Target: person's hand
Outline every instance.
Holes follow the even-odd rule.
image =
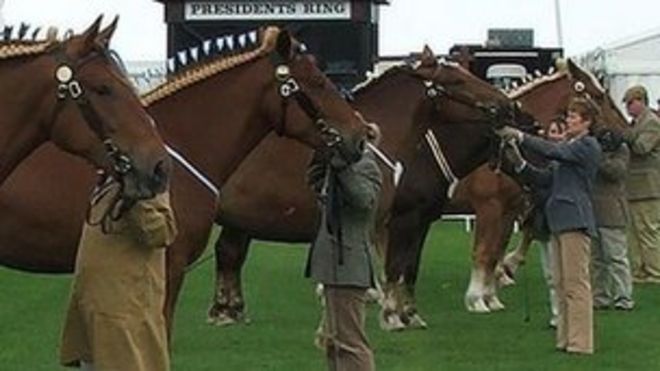
[[[612,152],[618,150],[624,141],[622,134],[609,129],[605,129],[597,135],[597,139],[601,146],[604,152]]]
[[[513,141],[517,143],[522,142],[523,137],[523,133],[519,130],[508,126],[504,126],[504,127],[494,130],[495,134],[499,136],[503,142],[508,142]]]
[[[503,150],[503,154],[505,161],[507,161],[513,165],[515,171],[518,172],[522,171],[522,170],[526,164],[526,161],[522,155],[517,145],[514,141],[507,141],[504,146]]]

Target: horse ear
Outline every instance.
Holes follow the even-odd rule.
[[[570,74],[570,75],[575,76],[580,74],[581,70],[581,69],[571,58],[567,59],[567,67]]]
[[[107,49],[109,48],[110,41],[116,29],[119,18],[118,14],[113,20],[110,25],[103,30],[99,32],[96,38],[96,43]]]
[[[277,53],[286,61],[290,60],[291,56],[292,43],[290,34],[286,29],[281,29],[277,37],[276,48]]]
[[[83,54],[90,51],[94,48],[99,31],[100,26],[102,21],[103,15],[100,15],[88,29],[84,31],[81,36],[82,40],[82,48]]]
[[[421,65],[425,67],[433,67],[437,66],[437,60],[433,52],[428,45],[425,45],[421,55]]]

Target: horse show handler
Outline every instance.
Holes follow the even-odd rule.
[[[316,151],[308,169],[308,182],[318,196],[321,212],[318,233],[310,251],[305,275],[324,285],[323,291],[325,306],[316,342],[325,350],[329,370],[354,371],[369,371],[375,369],[373,354],[365,332],[365,314],[366,292],[374,283],[370,252],[370,233],[373,225],[382,183],[382,175],[372,151],[365,151],[361,159],[353,164],[346,164],[337,153]]]
[[[506,141],[512,140],[520,143],[521,147],[557,162],[551,173],[550,195],[545,205],[545,212],[551,236],[553,275],[559,301],[559,313],[557,326],[556,349],[570,353],[589,354],[594,352],[593,339],[593,306],[589,270],[591,237],[596,235],[595,222],[591,200],[591,193],[601,159],[602,151],[598,141],[588,133],[595,118],[595,113],[591,103],[583,99],[576,98],[570,102],[568,108],[566,141],[556,143],[525,134],[508,126],[496,132]],[[525,163],[518,167],[518,171],[532,170],[532,166]]]
[[[70,302],[63,330],[60,358],[62,366],[79,367],[83,370],[110,371],[169,371],[169,355],[166,325],[163,314],[165,294],[165,247],[172,243],[177,233],[174,216],[167,191],[147,200],[138,201],[116,220],[108,215],[108,210],[114,211],[121,186],[109,177],[94,192],[87,220],[83,228],[76,262]]]

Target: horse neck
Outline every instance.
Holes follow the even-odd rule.
[[[424,128],[428,126],[428,122],[415,122],[415,114],[420,104],[425,99],[425,92],[422,82],[410,76],[401,74],[390,77],[383,77],[383,81],[374,82],[379,86],[367,87],[365,91],[356,95],[354,104],[357,110],[361,112],[367,120],[376,122],[380,127],[382,134],[382,142],[379,146],[389,155],[405,162],[413,156],[409,149],[423,134]]]
[[[265,119],[261,111],[263,89],[266,83],[263,78],[256,78],[265,74],[261,69],[265,61],[255,61],[229,70],[180,91],[149,106],[148,110],[158,124],[165,142],[182,155],[193,164],[217,186],[221,186],[240,163],[268,132],[272,124]]]
[[[563,112],[568,104],[571,88],[567,77],[563,77],[552,81],[546,82],[535,87],[515,99],[521,103],[523,110],[533,115],[536,120],[544,124],[548,124],[552,120],[559,114]]]
[[[42,130],[42,125],[45,119],[44,107],[48,92],[52,93],[52,99],[55,100],[55,92],[38,86],[34,79],[37,66],[26,63],[22,60],[0,61],[0,94],[7,103],[3,105],[0,120],[0,185],[5,180],[24,158],[48,139],[48,134]]]

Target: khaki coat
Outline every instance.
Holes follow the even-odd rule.
[[[152,199],[139,202],[118,220],[110,225],[109,233],[104,233],[99,225],[84,224],[77,257],[69,307],[64,325],[60,355],[61,365],[76,366],[82,361],[91,362],[95,370],[108,371],[169,371],[168,345],[163,310],[165,295],[165,247],[172,243],[176,235],[175,219],[169,201],[169,193],[165,192]],[[90,220],[95,220],[109,206],[111,193],[92,207]]]

